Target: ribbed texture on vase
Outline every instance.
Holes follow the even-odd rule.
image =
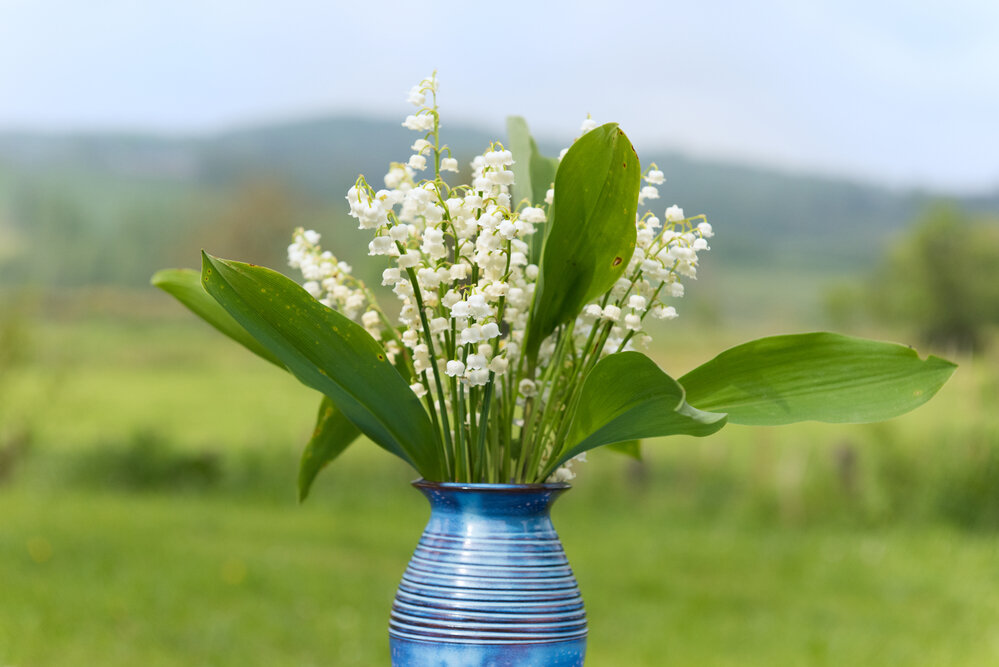
[[[416,483],[431,501],[432,515],[401,582],[391,613],[390,634],[393,638],[426,642],[490,644],[523,644],[573,641],[586,637],[586,619],[579,590],[549,516],[550,502],[566,487],[554,485],[482,488],[494,485],[456,485]]]

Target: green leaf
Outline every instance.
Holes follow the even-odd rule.
[[[441,462],[435,453],[436,434],[424,408],[403,378],[387,359],[383,349],[361,326],[318,302],[296,283],[272,270],[203,254],[202,280],[206,290],[263,346],[276,356],[301,382],[327,395],[344,415],[375,443],[411,464],[424,478],[436,480],[443,477]]]
[[[510,149],[515,159],[512,168],[514,172],[513,201],[515,206],[525,199],[532,206],[542,203],[548,190],[554,182],[558,163],[558,159],[542,156],[535,141],[530,133],[525,118],[510,115],[507,119],[507,130]]]
[[[324,396],[320,405],[314,432],[303,453],[300,464],[298,482],[299,502],[303,502],[307,497],[314,481],[319,472],[345,450],[361,434],[359,429],[337,409],[329,397]]]
[[[190,310],[219,331],[242,345],[253,353],[285,370],[284,364],[259,343],[217,302],[207,293],[202,285],[200,272],[190,269],[165,269],[154,274],[150,283],[170,294]]]
[[[287,370],[282,362],[253,338],[203,287],[200,272],[189,269],[168,269],[157,272],[152,278],[152,284],[172,295],[185,306],[215,328],[262,358],[278,366],[283,370]],[[341,453],[360,435],[360,431],[343,413],[339,411],[328,397],[323,396],[314,432],[303,453],[298,480],[300,501],[304,501],[318,472]]]
[[[559,162],[556,158],[544,156],[538,150],[532,138],[531,145],[532,149],[530,161],[531,179],[532,190],[534,199],[532,203],[536,205],[543,203],[547,193],[555,181]]]
[[[548,471],[554,470],[565,461],[589,449],[616,442],[673,435],[707,436],[724,427],[726,415],[698,410],[688,405],[684,398],[684,388],[647,357],[639,352],[627,351],[609,355],[598,362],[585,379],[566,439],[570,444]]]
[[[537,149],[534,141],[530,134],[525,119],[519,116],[508,116],[507,121],[507,131],[509,146],[514,158],[514,163],[511,168],[514,173],[514,184],[512,188],[513,205],[517,206],[525,199],[531,206],[537,201],[534,193],[531,176],[531,158]]]
[[[606,445],[607,449],[632,458],[638,461],[642,460],[641,440],[631,440],[617,443],[613,443]]]
[[[616,124],[610,123],[592,130],[575,142],[561,162],[556,173],[554,201],[548,224],[550,228],[544,246],[541,268],[528,325],[526,349],[530,361],[535,362],[541,342],[558,326],[574,319],[587,302],[607,291],[622,274],[632,258],[636,241],[635,219],[640,178],[639,161],[629,140]]]
[[[530,134],[526,121],[520,116],[509,116],[507,120],[507,130],[510,148],[515,160],[512,168],[514,172],[513,201],[516,206],[525,199],[533,206],[542,203],[548,190],[554,182],[558,165],[558,159],[543,156],[538,149],[536,142]],[[530,248],[530,262],[536,264],[540,262],[543,243],[550,226],[545,225],[541,234],[534,234]]]
[[[901,345],[820,332],[764,338],[733,347],[679,379],[687,393],[687,400],[701,409],[728,413],[731,423],[755,425],[777,425],[809,420],[840,423],[861,423],[885,420],[908,412],[929,400],[952,374],[957,365],[934,356],[921,360],[914,349]]]
[[[559,161],[555,158],[546,157],[537,152],[532,152],[530,165],[531,173],[532,188],[535,195],[535,204],[539,204],[544,201],[548,189],[552,187],[556,177]],[[541,263],[544,244],[552,227],[546,222],[541,229],[541,233],[533,235],[540,237],[537,242],[531,241],[529,262],[537,265]],[[549,208],[548,212],[549,218],[553,215],[554,203]]]

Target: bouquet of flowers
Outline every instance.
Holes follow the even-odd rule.
[[[703,215],[689,217],[675,204],[658,216],[647,206],[658,199],[665,175],[653,163],[644,169],[626,134],[616,125],[584,121],[580,136],[556,159],[541,155],[522,118],[510,118],[508,144],[494,142],[471,162],[468,183],[458,184],[459,162],[442,140],[436,75],[413,87],[408,99],[416,109],[402,124],[418,134],[407,161],[391,164],[381,189],[359,177],[346,196],[350,214],[371,236],[369,254],[385,260],[382,282],[398,298],[397,308],[383,308],[347,263],[322,246],[319,232],[297,229],[288,253],[290,266],[303,274],[302,286],[273,270],[203,254],[203,271],[165,270],[152,280],[225,334],[323,394],[316,427],[302,459],[298,492],[303,499],[318,472],[361,435],[407,462],[428,481],[526,484],[571,479],[571,463],[599,445],[634,452],[640,439],[672,435],[709,436],[729,422],[764,425],[806,420],[865,422],[895,417],[927,401],[954,371],[954,364],[932,356],[923,360],[909,347],[823,332],[764,338],[734,348],[675,380],[647,356],[649,318],[670,320],[714,233]]]

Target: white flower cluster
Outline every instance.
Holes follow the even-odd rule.
[[[349,212],[360,228],[372,232],[368,255],[386,257],[392,264],[382,272],[382,284],[392,290],[400,302],[399,328],[392,328],[363,285],[350,275],[350,267],[319,247],[319,234],[298,229],[289,250],[289,263],[303,272],[306,290],[326,304],[361,322],[394,361],[405,349],[402,359],[411,371],[411,389],[419,396],[451,412],[467,393],[490,384],[497,398],[523,405],[529,399],[540,411],[549,399],[551,388],[543,380],[557,342],[554,335],[542,344],[534,376],[526,376],[521,353],[540,267],[530,262],[532,234],[547,218],[554,194],[550,187],[543,202],[512,202],[514,155],[497,142],[472,160],[470,184],[449,185],[442,174],[458,171],[458,162],[439,141],[440,121],[436,105],[437,79],[430,76],[410,91],[408,101],[418,109],[401,124],[419,134],[406,161],[391,164],[381,189],[374,189],[361,176],[346,194]],[[635,217],[638,243],[622,277],[600,300],[586,305],[572,327],[572,339],[581,351],[589,345],[599,355],[650,343],[643,329],[644,318],[674,319],[678,312],[669,302],[684,295],[681,278],[696,278],[699,251],[707,250],[713,229],[701,216],[686,218],[679,206],[668,207],[662,221],[650,211]],[[638,204],[659,198],[658,188],[666,179],[654,163],[645,173]],[[580,128],[582,135],[598,126],[588,117]],[[559,479],[569,479],[572,473],[567,466],[555,472]],[[470,416],[458,409],[466,426],[471,426]]]
[[[538,269],[528,263],[528,246],[524,239],[535,231],[534,224],[545,221],[545,211],[533,207],[511,210],[509,187],[513,182],[511,152],[492,148],[472,161],[473,185],[452,189],[440,181],[414,182],[412,172],[395,164],[385,178],[386,188],[375,192],[362,181],[348,191],[352,214],[364,228],[373,229],[376,236],[369,245],[369,254],[392,257],[395,265],[382,271],[382,284],[391,287],[401,302],[402,342],[411,351],[416,374],[428,371],[432,347],[445,375],[458,378],[473,386],[485,385],[491,374],[502,375],[521,342]],[[421,394],[426,390],[418,384],[413,389]],[[509,332],[501,341],[501,329]]]
[[[304,289],[326,306],[340,311],[347,317],[355,320],[364,312],[365,327],[370,320],[365,310],[369,303],[362,285],[351,275],[352,267],[345,262],[339,260],[329,251],[323,251],[319,245],[320,234],[315,231],[298,228],[293,235],[293,242],[288,248],[288,261],[290,266],[300,270],[306,281],[303,285]]]
[[[574,463],[578,462],[587,463],[587,456],[585,451],[567,461],[553,472],[546,481],[550,483],[566,483],[574,479],[576,475],[572,468]]]
[[[611,322],[604,354],[635,346],[646,349],[652,338],[642,330],[645,317],[670,320],[678,316],[676,308],[667,301],[684,296],[684,287],[680,277],[696,279],[699,251],[709,250],[707,239],[713,236],[712,226],[701,216],[686,218],[681,208],[674,205],[665,210],[665,224],[649,210],[637,218],[636,248],[623,277],[618,280],[610,291],[606,302],[593,302],[585,306],[574,331],[577,338],[586,339],[594,328]],[[654,163],[644,176],[645,184],[639,194],[639,206],[646,200],[660,198],[657,186],[666,182],[663,174]]]
[[[413,389],[419,396],[434,388],[426,376],[432,357],[437,358],[440,372],[475,387],[486,384],[492,376],[503,375],[521,345],[538,268],[528,263],[529,246],[525,240],[546,217],[544,209],[535,207],[511,208],[512,154],[497,144],[471,162],[472,184],[452,188],[441,179],[441,171],[458,171],[458,165],[448,149],[437,145],[439,122],[435,105],[427,106],[427,95],[436,95],[437,81],[431,76],[410,91],[409,102],[420,108],[403,122],[403,126],[426,134],[412,144],[413,153],[405,163],[393,163],[384,179],[385,187],[376,191],[361,178],[346,194],[351,216],[357,220],[360,228],[373,231],[369,255],[392,257],[393,265],[382,272],[382,284],[391,288],[401,301],[399,341],[409,349],[415,374]],[[416,173],[428,168],[427,158],[438,161],[433,178],[416,180]],[[295,252],[295,266],[302,265],[301,256],[312,256],[308,245]],[[296,238],[296,248],[309,240],[301,235]]]

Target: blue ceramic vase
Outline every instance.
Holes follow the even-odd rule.
[[[587,632],[584,608],[578,587],[550,518],[550,508],[555,498],[570,487],[566,484],[541,484],[529,485],[441,483],[421,481],[413,483],[430,500],[431,516],[395,596],[390,625],[391,664],[397,667],[569,667],[583,666]]]

